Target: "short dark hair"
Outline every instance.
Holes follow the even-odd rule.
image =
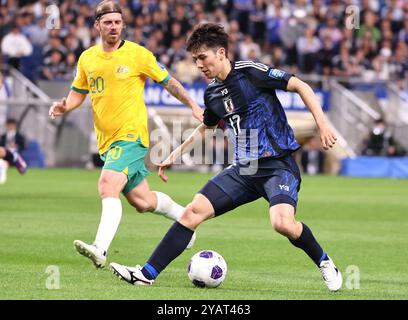
[[[95,13],[95,20],[99,20],[103,15],[110,13],[118,13],[122,14],[122,10],[119,4],[114,1],[110,0],[104,0],[97,5]]]
[[[6,124],[13,124],[17,125],[17,121],[13,118],[9,118],[6,120]]]
[[[223,26],[215,23],[205,23],[197,26],[187,40],[186,50],[190,52],[194,52],[203,46],[205,46],[210,49],[219,48],[224,48],[227,55],[228,51],[228,35],[225,31]]]

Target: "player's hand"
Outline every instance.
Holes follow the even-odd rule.
[[[199,106],[195,106],[192,108],[192,112],[194,117],[195,118],[200,121],[201,124],[203,121],[203,108],[202,110]]]
[[[48,114],[51,119],[55,119],[58,116],[60,116],[64,114],[66,110],[66,99],[65,97],[58,101],[54,102],[50,108]]]
[[[160,164],[158,165],[159,167],[158,176],[165,182],[169,181],[168,180],[168,176],[164,173],[165,169],[166,169],[172,165],[172,160],[171,162],[170,157],[168,158]]]
[[[327,127],[320,129],[320,139],[324,150],[328,150],[333,147],[337,139],[337,138],[333,132]]]

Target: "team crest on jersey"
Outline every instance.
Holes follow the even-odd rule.
[[[125,66],[117,66],[115,70],[115,74],[117,78],[121,79],[125,79],[129,77],[129,67]]]
[[[227,113],[232,113],[234,109],[234,107],[231,97],[227,97],[223,99],[224,106]]]
[[[129,68],[126,66],[118,66],[116,70],[116,73],[124,74],[129,72]]]

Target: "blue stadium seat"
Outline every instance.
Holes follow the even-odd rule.
[[[39,143],[35,140],[31,140],[28,144],[26,149],[21,153],[23,158],[24,158],[27,163],[29,167],[42,168],[46,167],[45,162],[45,157],[42,151],[41,150]]]
[[[40,73],[43,60],[42,50],[43,48],[37,45],[33,45],[33,52],[30,56],[26,57],[22,57],[20,61],[20,71],[28,78],[32,81],[35,82],[40,77]]]

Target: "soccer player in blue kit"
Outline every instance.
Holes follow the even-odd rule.
[[[205,129],[215,129],[221,118],[228,126],[229,138],[235,147],[235,158],[234,163],[212,178],[195,196],[192,202],[186,207],[182,216],[169,230],[144,266],[129,267],[112,262],[110,265],[113,273],[131,284],[142,285],[151,285],[159,274],[177,257],[183,252],[196,229],[203,222],[263,196],[269,203],[269,214],[273,229],[287,238],[295,246],[303,250],[313,261],[320,270],[330,292],[340,290],[342,283],[342,277],[332,260],[317,242],[308,226],[294,219],[301,179],[298,167],[292,155],[300,146],[296,140],[275,91],[279,89],[298,93],[312,114],[318,127],[323,148],[327,150],[335,144],[336,138],[328,126],[317,98],[310,86],[292,75],[269,66],[251,61],[242,61],[232,62],[227,58],[228,36],[221,25],[210,23],[198,25],[187,41],[187,49],[192,55],[197,67],[211,80],[203,98],[205,103],[204,120],[195,130],[159,167],[159,176],[166,182],[168,178],[163,172],[184,152],[199,139],[203,139]],[[254,149],[253,145],[254,131],[257,142]]]

